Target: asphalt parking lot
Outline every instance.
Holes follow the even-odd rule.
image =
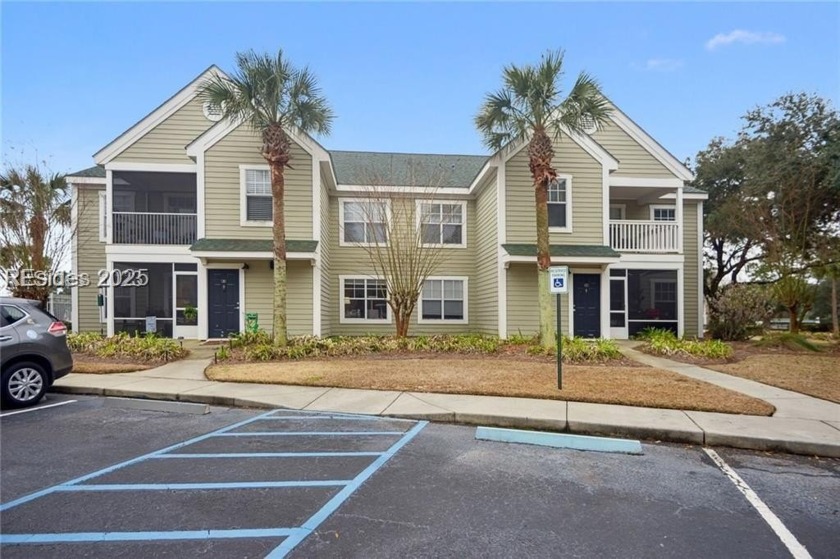
[[[217,408],[205,415],[126,408],[101,398],[53,396],[42,405],[62,404],[0,417],[0,555],[5,558],[28,557],[304,557],[836,557],[840,544],[840,461],[716,448],[722,462],[741,478],[777,522],[767,519],[701,447],[644,443],[642,456],[572,451],[474,440],[474,427],[278,410],[271,412]]]

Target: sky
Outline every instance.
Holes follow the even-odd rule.
[[[137,122],[213,63],[230,72],[236,51],[276,52],[280,48],[297,64],[311,67],[337,116],[330,136],[317,138],[327,149],[433,153],[487,154],[472,121],[485,95],[500,87],[503,66],[537,62],[546,49],[564,49],[566,74],[562,85],[567,89],[581,70],[598,78],[606,95],[680,160],[695,156],[714,136],[734,137],[744,112],[794,90],[815,93],[840,105],[840,3],[467,3],[261,3],[181,2],[20,3],[0,1],[2,103],[0,116],[4,163],[45,160],[52,171],[69,172],[93,165],[92,154]]]

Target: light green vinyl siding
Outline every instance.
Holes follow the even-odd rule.
[[[572,175],[571,202],[572,206],[571,233],[551,233],[549,242],[557,244],[603,244],[603,232],[602,221],[603,209],[602,166],[571,139],[564,137],[559,143],[555,143],[555,156],[552,164],[560,175]],[[528,163],[527,148],[523,148],[506,163],[506,195],[507,243],[536,243],[536,237],[534,189]]]
[[[335,201],[330,198],[328,188],[328,178],[322,169],[321,174],[321,226],[319,247],[321,256],[321,336],[327,336],[331,334],[331,318],[329,313],[333,303],[333,294],[330,288],[330,269],[333,240],[330,236],[331,229],[330,224],[330,204]]]
[[[287,261],[287,332],[289,336],[312,335],[312,264],[308,261]],[[273,273],[267,260],[248,261],[249,268],[245,272],[245,312],[257,312],[260,327],[271,334],[273,325]]]
[[[478,185],[479,193],[475,202],[476,210],[476,229],[478,233],[474,239],[476,250],[475,280],[470,290],[470,299],[475,315],[469,320],[474,329],[483,333],[494,335],[498,334],[498,246],[497,223],[497,200],[498,196],[496,175],[495,171],[489,173],[483,184]]]
[[[535,264],[522,264],[512,263],[507,270],[507,331],[508,336],[519,334],[531,336],[539,333],[539,316],[537,268]],[[568,334],[569,328],[568,295],[561,295],[561,302],[563,306],[562,321],[562,327],[564,334]],[[553,307],[552,320],[556,321],[556,303]]]
[[[592,134],[592,138],[600,144],[615,158],[620,162],[617,170],[612,173],[616,176],[641,177],[667,177],[672,178],[676,176],[643,147],[619,127],[610,121],[600,130]]]
[[[214,124],[203,115],[203,104],[197,97],[189,102],[144,135],[116,157],[115,161],[145,162],[190,164],[195,162],[187,156],[185,147]]]
[[[332,243],[330,253],[329,280],[330,297],[327,305],[330,319],[330,334],[337,335],[392,334],[396,331],[393,321],[389,324],[344,324],[340,322],[340,314],[343,310],[344,297],[341,288],[340,276],[369,277],[373,275],[373,268],[368,254],[363,247],[339,246],[339,205],[342,198],[331,198],[330,203],[330,239]],[[475,308],[473,296],[473,288],[476,283],[475,268],[475,255],[477,235],[475,205],[474,201],[467,201],[467,248],[452,248],[444,249],[447,256],[433,276],[468,276],[467,295],[467,312],[468,324],[446,324],[416,323],[420,311],[419,304],[412,317],[409,335],[470,332],[478,329],[473,323]]]
[[[76,241],[77,251],[77,273],[86,274],[90,279],[91,284],[85,287],[78,287],[78,324],[72,324],[74,331],[92,331],[97,332],[105,330],[105,324],[100,322],[100,311],[96,301],[99,293],[97,286],[98,270],[106,268],[105,243],[99,242],[99,193],[105,188],[91,185],[75,186],[77,188],[78,228]]]
[[[262,143],[258,135],[245,125],[234,130],[205,152],[205,229],[207,238],[231,238],[270,239],[272,235],[271,227],[240,226],[240,165],[268,165],[261,153]],[[292,239],[312,239],[312,157],[296,143],[292,143],[292,168],[285,169],[285,199],[286,237]]]
[[[697,218],[698,204],[686,202],[683,207],[683,218],[684,222],[683,245],[685,259],[684,266],[684,336],[699,336],[698,325],[698,315],[699,279],[698,260],[699,256]]]

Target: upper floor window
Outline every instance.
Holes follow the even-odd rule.
[[[651,206],[651,217],[653,221],[676,221],[676,211],[675,207],[671,206]]]
[[[563,229],[570,229],[570,208],[571,204],[570,195],[571,185],[570,178],[562,178],[558,178],[550,182],[548,186],[548,223],[550,228]]]
[[[388,239],[387,227],[388,217],[388,206],[385,201],[363,200],[342,200],[340,207],[340,220],[342,230],[340,240],[341,245],[386,243]]]
[[[446,202],[448,203],[418,201],[419,224],[421,231],[422,244],[427,245],[439,245],[461,247],[466,247],[465,222],[466,202]]]
[[[242,202],[241,220],[243,225],[249,222],[261,225],[270,224],[273,218],[273,204],[270,173],[269,169],[258,167],[248,167],[242,166],[240,170],[240,174],[242,197]]]

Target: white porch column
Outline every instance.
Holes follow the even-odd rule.
[[[601,277],[601,299],[600,303],[601,307],[601,337],[605,339],[611,339],[610,324],[610,274],[608,266],[602,266]]]
[[[677,188],[675,196],[676,197],[675,218],[678,225],[677,230],[677,236],[678,234],[677,243],[678,253],[683,254],[684,219],[683,202],[683,187],[681,186]]]
[[[197,289],[197,308],[198,318],[197,322],[199,339],[208,339],[208,315],[209,311],[208,292],[207,271],[205,259],[200,259],[198,264]]]

